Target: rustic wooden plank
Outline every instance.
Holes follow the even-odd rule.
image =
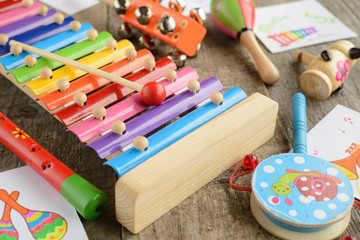
[[[241,192],[231,189],[228,184],[229,178],[235,166],[230,169],[170,211],[139,234],[133,235],[115,221],[114,186],[117,178],[112,169],[102,166],[102,162],[91,149],[85,148],[73,134],[66,132],[64,127],[39,106],[3,77],[0,75],[0,110],[57,157],[88,180],[110,195],[110,207],[97,221],[82,221],[90,239],[240,239],[276,239],[261,228],[252,216],[249,201],[251,195],[247,192]],[[198,56],[188,60],[186,65],[195,68],[202,79],[212,75],[218,77],[224,85],[225,89],[236,86],[244,89],[249,95],[255,92],[259,92],[270,97],[279,103],[279,114],[274,138],[254,152],[262,160],[273,155],[290,150],[292,138],[291,127],[291,96],[299,90],[298,77],[306,68],[300,64],[293,62],[292,57],[293,51],[276,54],[271,54],[264,48],[265,52],[279,69],[281,77],[278,83],[273,86],[267,86],[262,83],[246,49],[242,44],[219,33],[209,18],[206,24],[208,32]],[[344,89],[333,95],[325,101],[315,101],[307,98],[308,128],[309,130],[328,113],[335,105],[339,103],[360,112],[360,94],[357,82],[360,71],[360,67],[355,65],[345,83]],[[100,4],[74,16],[81,21],[88,21],[100,31],[106,30],[113,34],[116,39],[120,39],[117,33],[120,21],[111,7]],[[356,0],[340,1],[319,0],[325,6],[360,36],[359,22],[360,16],[359,7],[360,3]],[[2,146],[0,146],[0,171],[14,168],[23,165],[21,161]],[[358,210],[353,210],[351,223],[346,231],[342,236],[351,235],[359,237],[360,221],[360,214]],[[317,55],[333,43],[325,43],[303,49]],[[290,2],[290,0],[255,0],[255,6],[261,6],[272,5],[277,3]],[[157,59],[164,57],[169,50],[168,46],[163,45],[158,49],[153,51]],[[239,186],[250,186],[251,173],[235,181]],[[360,46],[360,39],[350,39],[355,45]],[[134,42],[138,38],[134,37],[130,39]],[[142,48],[136,43],[137,50]]]

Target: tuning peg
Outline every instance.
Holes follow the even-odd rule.
[[[95,118],[95,119],[100,120],[104,120],[106,113],[106,109],[102,106],[97,106],[93,108],[92,113]]]
[[[5,43],[7,43],[9,39],[7,35],[5,34],[0,34],[0,46],[3,46],[7,44]]]
[[[181,12],[179,13],[183,12],[183,11],[186,6],[186,5],[185,1],[181,0],[170,0],[168,6],[169,4],[169,8],[174,9],[176,11]]]
[[[58,12],[57,13],[53,15],[53,18],[54,22],[55,22],[60,25],[63,24],[64,20],[64,15],[62,13]]]
[[[165,76],[165,79],[171,82],[175,82],[177,77],[177,75],[176,71],[172,69],[168,69],[165,73],[164,78]]]
[[[34,1],[32,0],[23,0],[22,2],[23,6],[27,7],[25,8],[30,8],[34,3]]]
[[[217,105],[221,105],[223,102],[223,94],[220,92],[213,92],[212,94],[211,92],[210,98],[211,102],[212,102]]]
[[[149,22],[153,14],[150,8],[146,6],[142,6],[135,10],[135,16],[138,22],[143,25],[147,25]]]
[[[138,136],[134,138],[133,143],[134,148],[135,148],[140,151],[145,151],[148,147],[149,143],[146,137],[140,136]]]
[[[189,80],[187,84],[187,87],[190,92],[194,93],[198,93],[200,88],[200,85],[199,81],[195,80]]]
[[[206,19],[206,14],[204,9],[202,8],[195,8],[191,10],[190,11],[190,17],[194,19],[202,25],[203,25]]]
[[[116,14],[125,14],[127,9],[128,9],[130,4],[128,0],[115,0],[113,4],[116,12],[118,13]]]
[[[87,36],[90,41],[95,41],[97,39],[98,35],[98,31],[95,29],[89,29],[87,32]]]
[[[43,16],[46,16],[48,12],[48,7],[45,5],[41,5],[40,7],[39,5],[38,12],[39,14]]]
[[[21,46],[16,44],[16,45],[11,46],[10,48],[10,52],[15,56],[19,56],[22,52],[23,50]]]
[[[174,31],[176,27],[176,23],[173,17],[171,16],[166,16],[162,18],[157,22],[157,25],[159,29],[162,34],[166,34],[174,32]]]
[[[72,21],[69,25],[73,32],[76,32],[81,28],[82,24],[78,21],[74,20],[76,21]]]

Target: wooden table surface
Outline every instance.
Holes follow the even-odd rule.
[[[137,235],[133,235],[115,220],[114,187],[117,177],[111,168],[103,166],[102,162],[91,148],[85,148],[83,144],[59,122],[7,80],[0,75],[0,110],[42,145],[71,168],[104,191],[110,196],[110,206],[102,216],[95,221],[82,221],[90,239],[133,239],[276,239],[260,227],[252,216],[249,203],[250,193],[237,191],[230,188],[228,182],[230,176],[235,167],[228,170],[174,208]],[[293,62],[293,50],[277,54],[271,54],[264,49],[266,53],[278,68],[281,76],[279,82],[272,86],[268,86],[262,83],[247,50],[240,43],[221,34],[216,29],[209,18],[205,23],[208,31],[198,56],[187,61],[186,65],[195,68],[202,79],[211,76],[219,78],[226,89],[237,86],[241,88],[249,95],[258,91],[279,103],[279,113],[274,137],[254,152],[261,161],[275,154],[288,152],[292,146],[291,107],[291,96],[300,90],[298,80],[300,74],[306,69],[304,65]],[[359,87],[360,65],[355,65],[345,82],[343,89],[324,101],[317,101],[307,98],[307,121],[309,130],[317,123],[338,103],[360,112],[360,92]],[[112,8],[100,4],[74,16],[77,20],[91,22],[99,31],[108,30],[118,39],[117,31],[120,22]],[[339,1],[333,0],[319,0],[323,5],[360,36],[360,1],[356,0]],[[1,145],[0,150],[0,172],[24,165],[17,157]],[[360,211],[353,209],[351,223],[342,237],[349,235],[360,237]],[[303,48],[316,56],[323,50],[328,48],[332,43],[327,43]],[[291,1],[280,0],[254,0],[255,6],[264,6]],[[236,183],[242,186],[250,186],[251,173],[240,178]],[[164,57],[169,49],[161,47],[153,52],[157,59]],[[360,46],[360,39],[350,39],[355,45]],[[136,38],[130,39],[135,42]]]

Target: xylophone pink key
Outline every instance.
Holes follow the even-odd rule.
[[[0,13],[8,11],[23,6],[22,1],[23,0],[14,0],[12,1],[0,1]]]
[[[118,84],[112,84],[90,95],[87,98],[85,106],[81,106],[74,104],[59,111],[55,113],[63,123],[67,126],[71,125],[75,123],[85,117],[91,114],[92,109],[96,106],[107,106],[134,92],[134,90],[130,89]],[[147,83],[155,79],[158,79],[162,77],[168,69],[175,69],[176,67],[174,63],[169,59],[164,58],[158,61],[157,65],[153,71],[149,72],[148,70],[144,69],[133,74],[128,76],[127,80],[141,84]]]
[[[148,108],[149,106],[144,103],[141,99],[140,93],[137,93],[110,107],[106,111],[106,117],[101,121],[95,118],[91,118],[84,121],[68,129],[67,131],[71,131],[77,135],[81,142],[85,142],[110,129],[112,121],[119,120],[124,121],[127,119]],[[170,82],[167,80],[163,80],[160,82],[165,88],[167,97],[184,88],[189,80],[197,79],[198,78],[197,73],[190,68],[186,68],[178,72],[178,76],[175,82]],[[191,75],[187,73],[192,72]],[[193,78],[196,76],[197,78]]]
[[[36,2],[29,8],[22,6],[6,12],[0,13],[0,27],[2,27],[6,25],[8,25],[26,18],[34,16],[38,14],[38,9],[41,4],[40,2]],[[6,1],[9,2],[11,1]]]
[[[125,132],[121,132],[121,136],[117,131],[116,133],[112,132],[94,141],[87,145],[93,148],[102,159],[119,150],[120,150],[128,145],[138,136],[144,136],[165,124],[171,120],[196,106],[207,99],[214,92],[222,91],[223,87],[219,80],[213,77],[210,77],[201,82],[199,92],[193,93],[188,90],[184,91],[162,103],[162,104],[143,113],[127,122],[125,128]]]
[[[16,36],[23,33],[45,25],[52,24],[50,23],[54,22],[53,17],[56,13],[56,10],[52,9],[50,9],[45,16],[38,14],[33,16],[13,23],[2,27],[0,27],[0,34],[5,34],[9,38]]]

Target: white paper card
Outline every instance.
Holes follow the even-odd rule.
[[[305,0],[282,4],[256,8],[256,13],[254,29],[255,34],[272,53],[282,52],[287,50],[300,48],[306,46],[332,41],[356,37],[356,33],[355,33],[347,27],[338,19],[318,2],[313,0]]]
[[[334,109],[319,122],[308,134],[308,154],[312,155],[333,163],[343,171],[349,177],[350,175],[350,181],[352,185],[355,197],[360,199],[360,188],[359,184],[360,164],[360,113],[345,107],[341,105],[337,105]]]
[[[88,238],[75,209],[56,190],[39,175],[29,167],[27,166],[0,173],[0,189],[4,189],[10,194],[14,191],[18,191],[19,195],[16,202],[26,209],[33,211],[56,213],[66,220],[67,226],[65,234],[61,240],[71,240],[75,239],[80,240],[87,240]],[[29,227],[24,218],[20,213],[13,209],[10,212],[11,221],[17,232],[20,240],[26,240],[35,239],[31,234]],[[3,201],[0,201],[0,216],[3,216],[5,205]]]
[[[61,12],[71,16],[72,15],[79,12],[89,8],[99,3],[99,1],[97,0],[41,0],[39,1]]]

